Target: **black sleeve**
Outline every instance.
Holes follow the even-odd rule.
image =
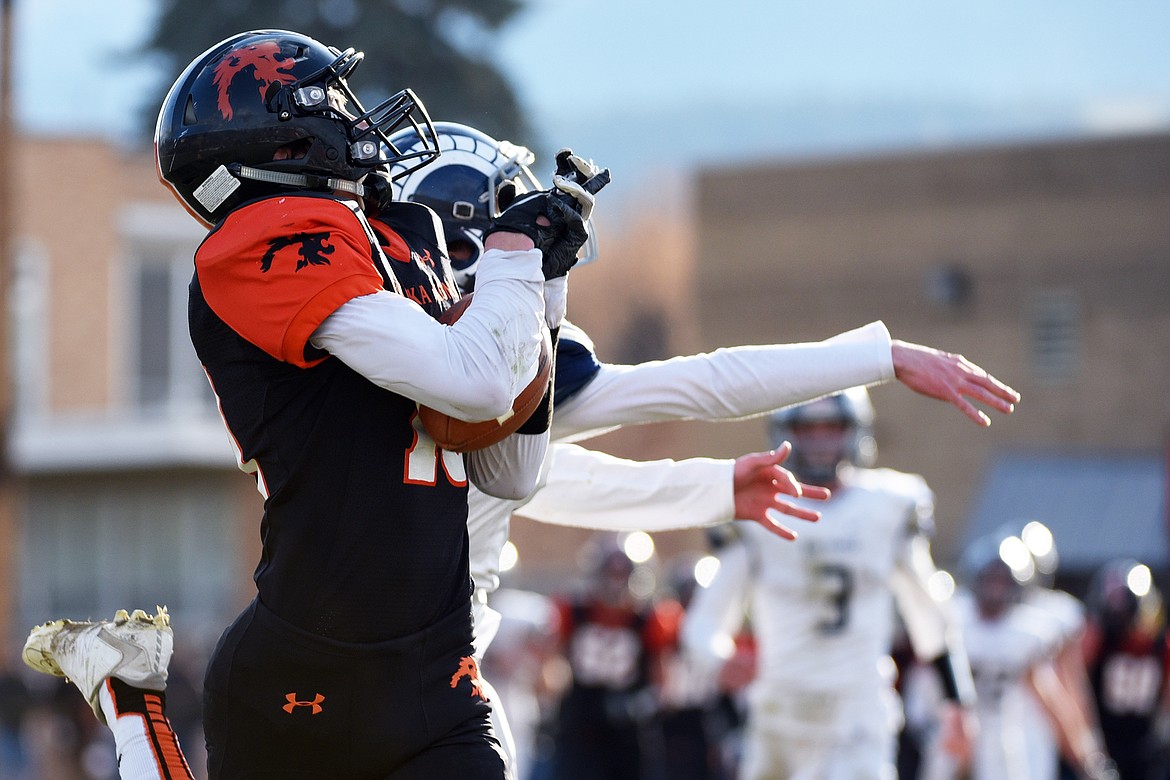
[[[553,410],[553,401],[556,372],[557,346],[559,337],[559,328],[551,330],[551,350],[550,359],[552,363],[547,387],[540,403],[531,416],[517,429],[516,433],[529,435],[542,434],[550,429]]]
[[[968,707],[974,705],[975,701],[974,685],[971,671],[965,651],[962,647],[952,647],[933,660],[932,665],[939,675],[943,688],[944,697],[948,700]]]

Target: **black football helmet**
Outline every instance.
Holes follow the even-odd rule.
[[[1021,600],[1024,591],[1035,574],[1034,562],[1023,540],[1014,535],[1005,535],[1000,529],[973,541],[963,552],[960,562],[961,574],[984,615],[992,617],[1000,615],[1013,604]]]
[[[423,203],[433,209],[442,221],[456,282],[464,293],[473,290],[476,268],[483,251],[483,235],[492,222],[516,195],[545,189],[531,169],[536,157],[528,148],[502,140],[497,140],[474,128],[458,123],[441,121],[433,123],[441,155],[436,164],[420,171],[418,165],[408,169],[406,162],[392,164],[389,171],[394,180],[394,200]],[[394,147],[404,153],[412,152],[420,140],[405,130],[389,138]],[[591,225],[587,224],[590,236],[582,250],[578,265],[596,259],[596,248]]]
[[[1151,636],[1160,628],[1164,620],[1161,595],[1147,566],[1133,559],[1118,559],[1109,562],[1096,572],[1090,583],[1086,600],[1087,611],[1107,635],[1121,637],[1132,630]]]
[[[219,42],[195,59],[175,82],[162,105],[156,126],[155,145],[159,175],[194,216],[210,226],[242,201],[292,190],[343,190],[365,195],[361,180],[370,172],[395,163],[402,176],[432,161],[439,154],[433,127],[423,105],[410,90],[403,90],[369,110],[364,109],[346,82],[365,55],[351,48],[341,51],[298,33],[281,30],[261,30],[241,33]],[[399,149],[388,137],[401,127],[412,142],[409,152]]]
[[[793,445],[793,452],[785,464],[800,480],[816,484],[829,484],[835,479],[838,466],[845,462],[861,467],[872,466],[876,458],[876,444],[873,436],[874,408],[865,387],[855,387],[839,393],[794,406],[782,408],[772,413],[769,419],[769,434],[771,446],[775,448],[789,440]],[[802,452],[800,438],[797,430],[800,426],[817,422],[835,422],[845,424],[846,430],[841,450],[834,458],[814,458],[807,452]]]

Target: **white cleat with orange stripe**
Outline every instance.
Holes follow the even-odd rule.
[[[40,672],[66,678],[80,689],[101,723],[106,722],[99,703],[99,692],[106,678],[116,678],[134,687],[161,692],[166,686],[168,665],[173,651],[173,636],[166,607],[158,606],[153,616],[138,608],[132,612],[120,609],[111,621],[83,621],[61,620],[51,621],[33,628],[23,648],[22,657],[27,665]]]

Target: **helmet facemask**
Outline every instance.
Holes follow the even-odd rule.
[[[439,155],[433,125],[424,107],[411,90],[402,90],[369,110],[365,109],[346,81],[365,55],[351,48],[339,52],[331,47],[336,57],[329,65],[307,76],[287,84],[272,83],[264,100],[281,122],[295,121],[320,132],[307,136],[310,144],[304,156],[253,166],[261,170],[308,176],[306,183],[288,177],[277,183],[320,189],[335,186],[334,176],[355,183],[372,171],[394,163],[403,166],[403,175],[426,165]],[[400,137],[411,139],[412,151],[403,153],[388,138],[401,128]],[[265,180],[250,170],[243,174]]]
[[[794,449],[785,464],[800,480],[811,484],[831,487],[837,482],[839,469],[845,466],[870,467],[876,460],[876,445],[873,435],[873,409],[865,387],[856,387],[846,391],[774,412],[768,421],[771,446],[776,449],[785,441],[790,441]]]

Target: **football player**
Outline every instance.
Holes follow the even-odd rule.
[[[548,775],[562,780],[634,780],[661,775],[665,759],[655,691],[662,682],[664,664],[677,632],[678,608],[673,601],[654,601],[634,586],[637,566],[613,535],[596,536],[586,550],[586,582],[581,592],[560,594],[554,600],[558,615],[556,633],[570,672],[570,682],[559,702],[553,725],[554,742]]]
[[[897,733],[902,719],[895,689],[891,654],[895,599],[919,659],[939,668],[950,705],[948,737],[960,752],[967,734],[962,709],[972,704],[972,685],[962,649],[942,604],[931,595],[931,577],[936,573],[928,547],[933,524],[933,494],[921,476],[873,467],[872,407],[866,390],[861,387],[776,412],[769,418],[772,442],[791,441],[790,467],[800,481],[831,489],[832,497],[821,506],[822,521],[805,529],[796,543],[783,543],[751,524],[737,523],[718,550],[719,568],[711,584],[696,594],[683,623],[683,644],[715,672],[731,655],[734,636],[749,615],[758,647],[759,671],[750,692],[743,760],[739,776],[747,780],[837,778],[893,780]]]
[[[775,409],[854,386],[898,379],[916,392],[948,401],[981,426],[991,422],[968,398],[1008,414],[1019,395],[962,357],[891,339],[883,324],[873,323],[821,342],[737,347],[635,365],[616,365],[600,361],[587,334],[562,318],[556,358],[553,439],[536,493],[521,501],[502,501],[471,490],[469,528],[472,573],[476,586],[476,648],[485,653],[500,619],[488,605],[490,595],[499,585],[499,555],[507,539],[511,513],[554,524],[610,530],[663,530],[716,524],[736,518],[755,520],[770,532],[791,539],[796,535],[779,521],[786,515],[809,520],[816,512],[779,496],[774,483],[790,494],[795,481],[779,467],[787,451],[783,446],[771,453],[755,453],[732,460],[698,458],[635,463],[565,443],[600,434],[619,426],[679,419],[728,420],[766,414]],[[456,278],[465,291],[476,288],[483,233],[510,198],[541,187],[531,168],[535,158],[530,150],[455,123],[435,122],[442,155],[436,165],[395,178],[397,199],[429,204],[442,220]],[[582,250],[583,260],[593,259],[597,244],[589,239]],[[546,306],[564,315],[563,300],[546,299]],[[405,149],[413,143],[404,133],[393,140]],[[812,486],[803,486],[807,497],[824,495]]]
[[[388,202],[376,173],[394,162],[417,168],[437,157],[432,125],[421,102],[407,90],[366,111],[346,83],[363,54],[330,47],[294,31],[262,30],[231,36],[197,57],[174,83],[159,113],[155,148],[160,176],[189,211],[212,228],[196,252],[189,307],[191,340],[215,391],[239,460],[265,498],[256,598],[219,640],[205,679],[204,718],[209,776],[502,778],[504,771],[473,654],[466,528],[468,486],[513,499],[530,492],[547,443],[547,411],[498,444],[465,457],[436,449],[417,422],[418,403],[468,421],[500,417],[533,376],[544,331],[543,285],[568,273],[586,236],[582,211],[592,205],[581,187],[530,193],[498,216],[485,238],[474,302],[453,327],[436,321],[458,296],[436,218],[420,204]],[[51,623],[32,633],[24,657],[39,669],[72,678],[116,736],[124,776],[188,776],[175,744],[158,724],[171,640],[164,613],[135,613],[101,624]],[[389,135],[404,126],[417,142],[406,152],[389,143]],[[125,746],[169,737],[151,758]]]
[[[1060,619],[1023,601],[1026,584],[1035,574],[1035,565],[1024,542],[1017,536],[995,533],[975,541],[964,553],[961,563],[966,589],[955,598],[955,613],[962,632],[976,686],[976,711],[979,725],[970,774],[971,780],[1054,780],[1058,771],[1054,759],[1038,769],[1027,747],[1031,737],[1026,716],[1031,701],[1039,702],[1056,732],[1057,741],[1069,761],[1086,780],[1116,780],[1116,772],[1091,725],[1084,718],[1078,703],[1061,681],[1054,664],[1064,637]]]
[[[1022,601],[1055,618],[1059,631],[1053,668],[1060,683],[1076,703],[1085,722],[1093,725],[1100,742],[1099,729],[1083,655],[1085,612],[1083,603],[1073,595],[1054,586],[1059,562],[1059,554],[1052,531],[1040,521],[1030,520],[1014,530],[1024,543],[1032,557],[1035,571],[1023,590]],[[1058,736],[1040,703],[1033,697],[1028,697],[1027,712],[1028,749],[1036,776],[1050,775],[1052,765],[1062,763]],[[1062,777],[1075,776],[1075,768],[1063,765],[1057,774]]]
[[[1087,598],[1088,622],[1084,645],[1093,695],[1108,752],[1116,762],[1120,780],[1148,780],[1166,777],[1166,727],[1170,718],[1170,646],[1161,595],[1147,566],[1131,559],[1111,560],[1094,575]]]

